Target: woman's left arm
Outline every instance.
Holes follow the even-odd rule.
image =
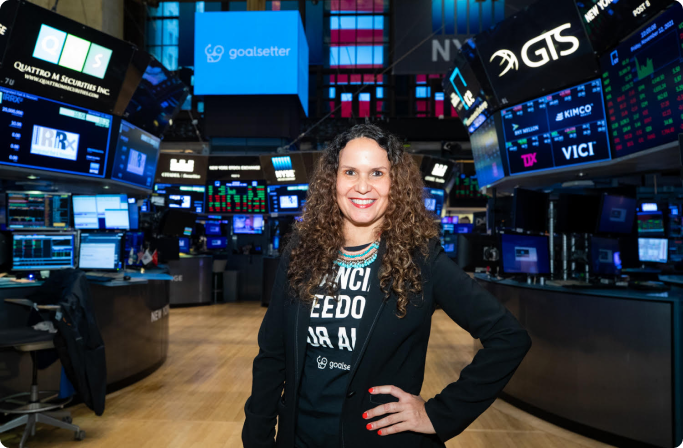
[[[430,279],[432,283],[434,300],[441,306],[448,316],[475,338],[480,340],[484,348],[478,351],[471,364],[462,370],[459,380],[450,384],[441,392],[425,404],[426,412],[439,438],[444,442],[460,433],[490,406],[508,382],[530,348],[531,340],[526,331],[509,311],[492,295],[482,287],[455,263],[447,257],[440,245],[432,266]]]

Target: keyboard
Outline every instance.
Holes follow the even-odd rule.
[[[97,274],[98,275],[92,274],[86,274],[86,276],[87,280],[95,282],[104,283],[116,280],[120,280],[123,276],[122,275],[117,273],[117,276],[110,275],[104,274],[103,275]]]

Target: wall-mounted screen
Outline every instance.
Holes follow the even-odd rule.
[[[208,166],[208,156],[182,154],[160,153],[155,179],[155,183],[166,183],[190,185],[204,185],[206,182],[206,178]]]
[[[260,156],[260,161],[265,178],[269,184],[283,184],[304,183],[308,180],[305,160],[302,153],[290,153],[286,155],[264,155]]]
[[[6,88],[0,86],[0,140],[2,144],[0,164],[102,178],[105,174],[113,116]]]
[[[285,214],[297,214],[302,213],[306,201],[308,189],[308,184],[300,184],[296,185],[268,185],[267,192],[269,203],[269,207],[270,213]]]
[[[233,232],[236,234],[259,234],[263,233],[264,222],[263,215],[235,215],[233,218]]]
[[[207,177],[209,181],[216,180],[239,180],[243,179],[260,180],[264,178],[264,173],[261,166],[261,160],[259,156],[210,156],[209,159]]]
[[[454,172],[454,163],[450,160],[427,156],[423,156],[420,167],[422,173],[425,186],[432,188],[444,188],[449,182]]]
[[[616,49],[603,55],[600,62],[603,73],[603,80],[612,140],[613,157],[618,158],[664,144],[676,141],[683,125],[683,116],[680,111],[683,106],[683,79],[681,47],[683,43],[679,27],[683,20],[683,7],[673,6],[620,44]]]
[[[153,182],[155,177],[160,145],[160,139],[121,119],[116,150],[112,163],[111,179],[145,188],[152,189]]]
[[[598,76],[599,71],[591,45],[585,33],[581,19],[572,0],[540,0],[515,15],[500,22],[489,30],[476,35],[477,48],[492,86],[501,105],[514,104],[536,97],[541,93],[549,92]]]
[[[491,114],[492,108],[487,99],[482,86],[473,69],[468,62],[462,51],[456,52],[454,61],[455,65],[447,74],[443,81],[443,86],[446,99],[448,99],[470,134],[474,133],[487,119]],[[465,45],[474,45],[474,41],[470,40]]]
[[[484,122],[477,131],[472,134],[470,139],[472,151],[478,183],[483,187],[487,186],[501,179],[505,176],[505,170],[499,142],[500,118],[498,113]]]
[[[0,83],[43,96],[101,111],[118,114],[122,113],[128,98],[116,103],[135,49],[134,45],[101,32],[46,9],[27,2],[18,2],[20,7],[13,22],[3,24],[3,34],[11,32],[3,62],[3,72]],[[6,30],[6,26],[11,26],[11,31]]]
[[[66,229],[71,227],[71,195],[66,193],[8,192],[7,195],[7,227],[11,229]]]
[[[267,213],[265,181],[213,181],[207,185],[206,208],[206,213]]]
[[[206,187],[198,185],[194,186],[186,185],[181,185],[163,184],[159,183],[154,185],[154,192],[165,197],[165,205],[170,208],[175,208],[184,209],[196,213],[203,213]]]
[[[511,175],[602,161],[610,159],[609,142],[603,104],[602,87],[599,79],[564,90],[503,110],[501,114],[502,118],[506,154],[509,170]]]

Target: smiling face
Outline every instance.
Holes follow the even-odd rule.
[[[345,228],[352,231],[356,229],[360,231],[374,229],[381,224],[389,203],[390,181],[390,163],[386,151],[373,140],[368,138],[358,138],[348,142],[339,154],[339,166],[337,174],[337,201],[345,221]]]

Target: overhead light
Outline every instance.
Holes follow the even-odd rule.
[[[107,185],[106,185],[102,188],[107,189],[111,188]]]
[[[31,180],[35,180],[40,178],[39,177],[34,175],[28,175],[27,178]]]

